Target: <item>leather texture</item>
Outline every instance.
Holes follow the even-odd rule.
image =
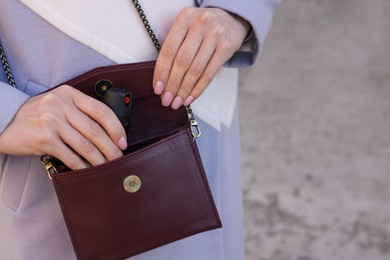
[[[94,91],[95,83],[102,79],[109,80],[117,87],[131,90],[133,94],[132,120],[128,138],[129,146],[123,157],[88,169],[58,173],[53,175],[53,181],[66,224],[78,259],[123,259],[198,233],[218,228],[222,226],[208,183],[196,144],[191,135],[186,109],[173,110],[161,106],[160,98],[153,93],[152,80],[154,62],[144,62],[135,64],[117,65],[95,69],[65,83],[70,85],[95,98],[100,98]],[[128,193],[123,186],[124,179],[131,175],[136,175],[141,181],[141,187],[136,193]]]

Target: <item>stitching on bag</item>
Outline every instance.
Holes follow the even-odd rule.
[[[212,227],[208,226],[208,227],[197,229],[197,231],[188,232],[184,232],[180,235],[176,235],[170,236],[169,237],[166,241],[171,241],[167,243],[169,243],[182,239],[201,232],[212,230],[215,227]],[[145,252],[145,248],[148,248],[148,250],[162,246],[168,244],[165,242],[152,242],[143,247],[139,247],[133,251],[134,255],[136,255],[140,253]],[[127,254],[122,254],[122,257],[127,259]]]
[[[81,259],[81,252],[78,245],[75,233],[74,233],[72,224],[71,224],[67,209],[64,202],[61,188],[57,180],[55,178],[54,180],[56,183],[56,185],[54,186],[58,187],[58,193],[60,201],[61,206],[62,206],[64,218],[66,219],[66,223],[68,227],[68,231],[69,231],[71,237],[76,238],[72,240],[72,242],[74,246],[75,251],[79,259]]]
[[[126,70],[132,68],[138,68],[140,69],[145,67],[149,67],[155,63],[154,61],[149,61],[147,62],[133,63],[129,64],[113,65],[116,67],[110,66],[102,67],[94,69],[71,80],[61,84],[60,85],[66,84],[71,85],[75,83],[76,82],[81,81],[94,75],[103,72],[107,73],[108,72],[122,70]]]
[[[195,160],[198,167],[198,169],[201,173],[201,177],[203,182],[203,184],[206,188],[209,202],[210,202],[215,219],[219,223],[221,222],[219,218],[218,212],[214,203],[210,188],[208,184],[207,177],[206,179],[205,172],[201,169],[203,169],[201,161],[198,160],[200,159],[196,156],[195,156]],[[190,140],[192,150],[195,155],[197,153],[195,146],[195,142],[190,134],[187,135],[187,136]]]
[[[110,167],[130,158],[137,156],[141,153],[148,151],[169,141],[177,137],[182,135],[186,135],[188,131],[183,131],[185,132],[180,132],[176,133],[170,137],[167,138],[156,143],[129,154],[122,157],[112,162],[108,163],[105,165],[95,166],[97,167],[91,167],[83,170],[68,172],[56,174],[57,176],[61,175],[61,178],[69,177],[75,175],[83,175],[88,173],[97,169],[104,169],[108,167]]]

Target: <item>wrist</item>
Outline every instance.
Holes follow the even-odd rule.
[[[246,40],[250,39],[253,34],[253,30],[251,25],[247,20],[236,14],[225,10],[235,21],[239,29],[239,30],[242,34],[243,42],[248,41]]]

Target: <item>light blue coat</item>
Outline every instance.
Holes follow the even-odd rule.
[[[99,66],[113,65],[113,62],[100,54],[64,34],[52,26],[17,0],[0,0],[0,40],[6,53],[18,87],[17,90],[8,85],[3,71],[0,69],[0,134],[4,131],[18,110],[28,98],[79,74]],[[37,156],[11,156],[0,153],[0,259],[74,259],[75,257],[52,184],[45,174],[44,168]],[[229,129],[224,128],[219,133],[204,123],[203,128],[204,134],[198,144],[214,196],[220,212],[224,226],[222,230],[207,232],[160,248],[138,256],[133,259],[243,259],[242,202],[241,193],[239,155],[238,122],[236,117],[234,125]],[[260,52],[260,48],[270,24],[274,10],[279,0],[204,0],[200,5],[206,7],[220,7],[237,14],[248,20],[253,25],[253,34],[250,40],[250,52],[239,51],[227,62],[227,66],[241,67],[253,64]],[[211,148],[209,143],[216,143]]]

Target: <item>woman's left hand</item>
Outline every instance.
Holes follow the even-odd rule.
[[[162,104],[167,107],[170,106],[174,109],[177,109],[183,105],[187,106],[200,96],[214,78],[216,74],[223,65],[241,46],[250,28],[250,24],[241,18],[224,10],[216,8],[201,8],[189,7],[182,10],[175,19],[171,28],[163,45],[156,64],[153,81],[154,87],[154,92],[162,97]]]

